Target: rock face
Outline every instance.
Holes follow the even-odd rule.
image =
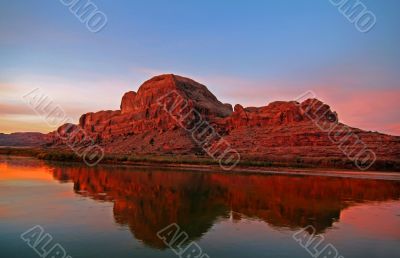
[[[316,99],[309,99],[301,103],[293,101],[276,101],[262,107],[243,107],[238,104],[232,109],[232,105],[221,103],[205,86],[190,79],[170,74],[157,76],[145,82],[137,92],[130,91],[123,96],[120,110],[82,114],[78,125],[65,125],[59,128],[56,133],[51,133],[50,146],[63,146],[66,139],[87,144],[90,139],[104,148],[107,153],[142,154],[205,154],[204,150],[193,137],[192,133],[184,129],[181,121],[177,117],[183,118],[186,128],[205,121],[236,150],[243,158],[262,161],[269,160],[294,161],[301,163],[312,162],[321,165],[328,159],[336,165],[346,166],[352,163],[347,157],[352,149],[360,148],[360,141],[375,153],[378,161],[383,161],[385,165],[399,164],[400,150],[400,137],[368,132],[359,129],[348,127],[338,122],[338,115],[327,105]],[[343,143],[335,142],[347,130],[352,131],[343,151]],[[213,141],[209,145],[216,145],[218,141]]]
[[[247,127],[262,127],[286,125],[297,123],[308,120],[315,116],[328,122],[334,122],[338,120],[336,113],[331,111],[329,106],[316,99],[309,99],[300,104],[294,101],[287,102],[281,101],[273,102],[266,106],[262,107],[252,107],[244,108],[239,104],[236,105],[234,109],[234,113],[228,118],[231,130]]]
[[[137,94],[136,92],[132,91],[125,93],[122,99],[120,108],[122,114],[128,113],[134,111],[134,101]]]
[[[204,119],[211,121],[228,117],[232,112],[231,106],[221,103],[205,86],[187,78],[174,75],[161,75],[146,81],[139,89],[137,93],[132,91],[125,94],[122,99],[121,110],[113,111],[102,111],[94,113],[88,113],[81,116],[78,127],[68,131],[64,127],[73,128],[65,124],[58,132],[64,138],[68,138],[68,132],[73,135],[74,140],[83,141],[85,137],[90,138],[104,147],[107,152],[114,153],[172,153],[187,154],[198,152],[199,148],[190,136],[188,132],[181,127],[170,113],[166,111],[160,101],[166,101],[166,97],[171,104],[179,104],[174,111],[183,113],[187,110],[196,109]],[[54,136],[52,144],[61,145],[63,141]]]

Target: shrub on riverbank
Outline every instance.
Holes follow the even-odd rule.
[[[251,160],[251,157],[243,157],[237,166],[242,167],[279,167],[283,168],[287,167],[292,168],[319,168],[342,169],[356,169],[352,161],[345,158],[304,158],[298,156],[294,157],[271,157],[260,160]],[[193,165],[208,165],[219,166],[219,161],[210,158],[206,156],[186,155],[179,156],[173,155],[166,155],[162,156],[151,154],[143,155],[127,154],[106,154],[101,162],[107,164],[120,164],[133,165],[141,163],[164,164]],[[82,158],[70,151],[64,150],[33,148],[19,148],[7,147],[5,148],[0,148],[0,155],[29,156],[38,158],[42,160],[73,162],[82,162]],[[400,161],[377,160],[371,170],[394,171],[400,171]]]

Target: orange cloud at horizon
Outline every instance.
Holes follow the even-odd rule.
[[[4,133],[8,134],[16,132],[33,132],[48,133],[54,130],[51,126],[47,125],[42,119],[38,118],[34,121],[29,121],[31,122],[24,121],[24,119],[12,118],[0,118],[0,133]]]

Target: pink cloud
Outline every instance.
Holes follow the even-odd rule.
[[[327,87],[321,88],[315,90],[318,97],[331,106],[332,109],[338,112],[341,121],[351,126],[367,130],[377,131],[396,135],[400,135],[400,112],[399,114],[400,106],[399,98],[400,96],[400,89],[342,89]]]

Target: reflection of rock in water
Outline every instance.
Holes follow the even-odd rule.
[[[123,225],[128,225],[135,238],[150,246],[158,248],[165,248],[163,242],[157,238],[157,232],[171,223],[178,223],[183,230],[187,232],[191,241],[199,238],[208,231],[219,217],[228,217],[231,210],[235,213],[233,219],[241,220],[241,216],[253,217],[263,220],[273,227],[286,227],[295,229],[309,225],[313,225],[319,233],[332,226],[333,221],[340,219],[340,211],[354,204],[366,201],[384,201],[400,198],[400,182],[341,178],[317,177],[299,177],[279,175],[232,175],[209,173],[170,172],[132,168],[92,168],[71,166],[71,167],[56,167],[53,172],[55,178],[64,181],[68,179],[74,182],[74,191],[97,200],[106,200],[114,202],[114,217],[116,222]]]

